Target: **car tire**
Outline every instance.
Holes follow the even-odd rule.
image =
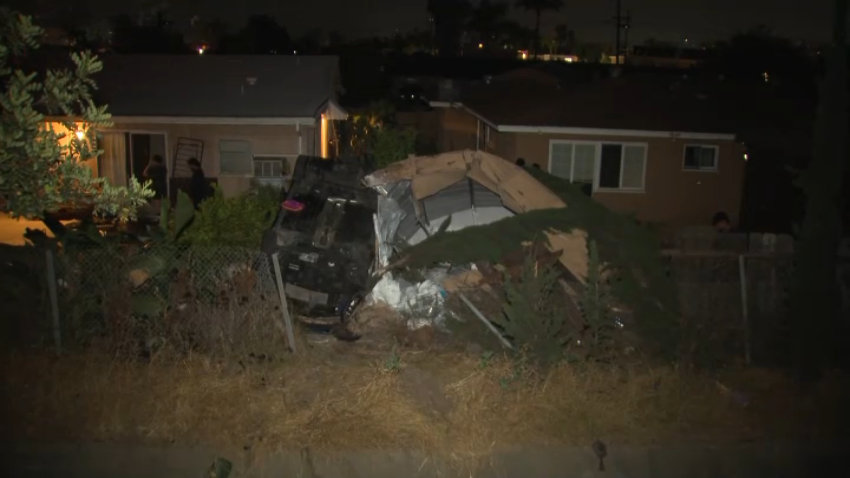
[[[340,319],[342,324],[348,324],[352,320],[363,301],[365,297],[363,293],[358,292],[352,295],[346,303],[346,305],[340,309]]]

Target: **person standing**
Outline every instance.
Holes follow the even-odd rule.
[[[190,187],[190,197],[196,209],[198,208],[201,203],[208,195],[208,187],[205,175],[200,163],[196,158],[190,158],[187,162],[192,172]]]
[[[167,196],[167,169],[163,162],[163,158],[158,155],[154,155],[143,172],[144,180],[151,180],[151,188],[154,194],[150,202],[151,207],[155,210],[155,214],[160,214],[162,199]]]

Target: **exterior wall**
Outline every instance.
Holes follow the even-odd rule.
[[[512,133],[500,133],[491,128],[490,135],[490,142],[487,144],[486,151],[512,162],[523,156],[517,153],[516,142],[516,135]]]
[[[727,212],[734,225],[738,223],[743,191],[745,162],[743,158],[744,146],[734,141],[707,141],[658,138],[559,135],[528,133],[513,133],[516,154],[525,158],[528,165],[536,163],[548,171],[550,139],[601,142],[646,143],[647,149],[644,192],[593,192],[593,198],[615,211],[635,213],[641,221],[671,225],[690,225],[709,224],[714,214],[719,211]],[[697,171],[683,170],[684,149],[685,145],[713,145],[719,147],[716,171]]]
[[[485,150],[512,162],[521,157],[529,167],[537,163],[543,170],[549,170],[550,140],[569,140],[591,142],[645,143],[647,147],[644,188],[643,192],[609,191],[594,191],[593,198],[615,211],[635,214],[642,221],[675,226],[709,224],[713,215],[719,211],[726,212],[734,224],[738,224],[743,193],[745,164],[742,145],[734,141],[687,140],[670,138],[652,138],[498,132],[491,128]],[[479,120],[461,108],[442,108],[439,152],[476,148]],[[695,171],[683,169],[685,145],[709,145],[718,146],[717,171]]]
[[[437,136],[437,153],[467,149],[476,149],[476,140],[477,136],[478,120],[461,108],[449,107],[438,109],[439,115],[439,125],[440,130]]]
[[[179,138],[187,138],[203,141],[204,147],[201,160],[205,173],[209,177],[215,177],[226,196],[238,195],[248,190],[252,183],[253,177],[235,176],[221,173],[219,159],[219,141],[224,140],[250,140],[254,155],[285,155],[289,157],[290,167],[294,165],[294,159],[299,153],[299,139],[301,154],[319,155],[320,151],[320,140],[318,136],[318,126],[301,126],[299,131],[292,125],[207,125],[185,124],[139,124],[117,123],[108,131],[117,131],[135,133],[166,134],[167,147],[166,165],[171,169]]]

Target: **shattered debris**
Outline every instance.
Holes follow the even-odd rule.
[[[366,176],[363,183],[379,192],[375,221],[379,267],[386,268],[393,251],[397,252],[407,246],[413,246],[441,231],[458,231],[469,227],[486,225],[517,215],[539,210],[567,208],[567,204],[522,168],[487,152],[466,150],[431,156],[409,158]],[[578,230],[567,232],[552,229],[539,232],[548,239],[549,250],[561,252],[561,262],[578,280],[583,281],[587,273],[587,259],[586,232]]]

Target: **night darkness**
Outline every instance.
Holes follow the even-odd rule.
[[[4,476],[175,477],[285,476],[456,477],[652,476],[660,478],[846,475],[850,433],[850,0],[7,0],[0,12],[0,443]]]
[[[177,26],[188,25],[189,19],[197,15],[206,22],[219,17],[235,29],[250,15],[262,12],[272,15],[293,34],[301,34],[310,29],[320,28],[326,31],[337,31],[351,38],[390,34],[397,30],[403,31],[427,27],[426,0],[326,0],[313,2],[291,1],[266,2],[261,0],[228,1],[224,0],[179,0],[168,2],[130,0],[118,2],[109,0],[81,0],[72,2],[74,6],[107,16],[131,12],[136,5],[166,5]],[[769,26],[779,35],[795,39],[822,42],[829,38],[830,0],[624,0],[623,7],[633,13],[633,34],[636,41],[652,38],[664,41],[677,42],[687,39],[697,42],[714,42],[760,23]],[[558,24],[566,23],[581,38],[594,42],[610,41],[611,33],[610,19],[614,11],[614,0],[570,0],[560,12],[546,13],[542,21],[542,30],[548,34]],[[48,15],[57,11],[57,6],[68,6],[69,2],[50,0],[12,0],[11,4],[24,11]],[[532,16],[512,6],[511,17],[528,25],[532,24]]]

